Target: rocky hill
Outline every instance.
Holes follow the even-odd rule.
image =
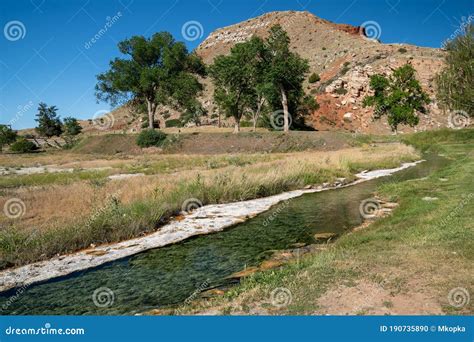
[[[362,108],[362,100],[369,92],[369,77],[375,73],[390,74],[394,68],[409,62],[414,66],[424,89],[430,95],[432,102],[429,106],[429,114],[420,116],[420,123],[415,129],[400,127],[401,132],[432,129],[447,125],[447,116],[438,109],[435,99],[433,79],[442,66],[445,52],[439,49],[426,48],[403,44],[383,44],[372,38],[379,33],[377,28],[367,26],[361,27],[335,23],[319,18],[308,12],[286,11],[273,12],[233,25],[216,30],[197,47],[196,53],[201,56],[206,64],[210,64],[217,55],[229,53],[232,46],[249,38],[254,34],[265,38],[270,27],[278,23],[287,31],[291,41],[291,49],[309,61],[311,73],[319,73],[321,81],[305,85],[306,92],[315,96],[321,107],[306,121],[318,130],[345,130],[357,132],[386,134],[391,132],[385,119],[373,121],[373,111],[369,108]],[[114,123],[110,130],[119,129],[137,131],[141,126],[135,116],[120,109],[114,113]],[[204,79],[205,89],[201,101],[211,115],[203,123],[216,124],[217,109],[212,100],[213,87],[209,79]],[[178,112],[168,111],[168,118],[178,117]],[[89,121],[87,129],[95,130]],[[232,123],[224,120],[224,124]]]
[[[228,53],[234,44],[244,41],[253,35],[265,37],[270,27],[278,23],[288,32],[293,50],[309,61],[311,72],[319,73],[321,80],[316,84],[306,84],[306,91],[315,96],[321,107],[312,117],[309,123],[319,130],[343,129],[353,131],[377,133],[389,133],[390,129],[384,119],[372,122],[373,110],[361,107],[362,100],[369,92],[369,77],[375,73],[390,74],[394,68],[410,62],[416,70],[423,87],[434,101],[430,105],[429,115],[422,115],[419,126],[414,130],[425,130],[448,125],[446,117],[438,108],[435,100],[433,78],[443,65],[444,53],[441,49],[426,48],[402,44],[382,44],[369,36],[377,33],[365,31],[374,28],[336,24],[317,17],[308,12],[284,11],[286,12],[271,12],[247,21],[220,29],[212,33],[196,50],[206,63],[211,63],[216,56]],[[212,92],[209,85],[204,103],[213,111],[211,98]],[[413,130],[402,126],[401,132]]]

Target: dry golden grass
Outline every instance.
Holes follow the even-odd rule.
[[[195,181],[199,175],[200,181],[206,185],[225,178],[226,186],[221,189],[231,189],[232,194],[221,194],[221,201],[234,200],[238,192],[242,194],[236,198],[251,198],[255,186],[279,183],[289,179],[296,185],[305,185],[305,180],[297,181],[294,177],[303,173],[313,173],[328,177],[348,176],[356,164],[365,168],[398,166],[402,161],[415,159],[417,155],[412,148],[401,144],[392,144],[371,148],[354,148],[331,152],[315,152],[276,154],[268,158],[256,159],[250,164],[242,166],[228,166],[216,169],[208,169],[197,166],[193,169],[125,179],[96,182],[90,181],[80,181],[65,185],[33,186],[4,190],[0,197],[0,208],[11,197],[21,198],[27,209],[25,214],[20,220],[12,220],[2,216],[0,220],[1,225],[14,225],[18,229],[29,229],[33,228],[42,230],[65,225],[88,216],[96,209],[104,205],[112,194],[124,205],[153,198],[163,198],[172,193],[182,184]],[[202,160],[203,156],[165,156],[169,160],[181,160],[184,166],[201,165],[195,159]],[[86,163],[87,167],[97,167],[101,165],[118,166],[123,161],[109,160],[95,160]],[[138,164],[146,159],[137,157],[127,163]],[[78,162],[69,162],[65,160],[63,165],[73,165]],[[216,157],[207,157],[211,159],[220,160]],[[241,155],[242,159],[248,158]]]

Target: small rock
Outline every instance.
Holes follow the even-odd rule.
[[[317,233],[314,235],[314,239],[317,240],[328,240],[337,236],[337,234],[335,233],[327,232],[325,233]]]
[[[433,197],[425,196],[427,197],[423,197],[422,200],[427,201],[435,201],[439,199],[437,197]]]
[[[352,122],[353,118],[353,113],[347,112],[349,113],[345,113],[343,117],[343,120],[347,122]]]
[[[218,289],[211,289],[206,291],[205,291],[200,294],[201,297],[206,297],[206,298],[218,296],[221,296],[225,294],[225,291]]]
[[[258,271],[259,270],[258,267],[250,267],[235,273],[228,277],[229,278],[239,278],[246,277]]]
[[[274,260],[266,260],[262,262],[260,266],[260,270],[266,270],[281,266],[283,263],[282,261]]]

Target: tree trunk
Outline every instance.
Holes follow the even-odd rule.
[[[240,120],[235,119],[235,124],[233,133],[235,134],[240,132]]]
[[[253,132],[255,132],[256,131],[257,119],[255,116],[253,119]]]
[[[281,87],[280,85],[281,98],[284,115],[284,124],[283,131],[286,133],[290,132],[289,131],[289,119],[288,102],[286,92],[282,85]]]
[[[148,119],[148,128],[150,129],[154,129],[154,119],[155,115],[156,105],[151,102],[153,101],[147,100]]]
[[[218,115],[218,128],[221,128],[221,115],[219,110]]]

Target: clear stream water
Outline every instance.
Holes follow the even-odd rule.
[[[16,288],[0,294],[0,314],[45,315],[68,314],[108,315],[140,313],[150,309],[180,304],[199,289],[231,285],[232,281],[226,278],[233,273],[250,266],[256,265],[272,255],[272,251],[291,248],[297,243],[311,244],[315,242],[313,237],[315,233],[330,232],[340,234],[360,224],[362,220],[359,211],[359,204],[363,200],[371,197],[377,185],[386,182],[397,182],[426,176],[446,163],[445,159],[434,155],[424,156],[427,161],[388,177],[381,178],[345,188],[305,195],[277,205],[268,211],[222,232],[191,238],[180,243],[151,250],[95,268],[30,286],[23,291]],[[105,287],[111,289],[114,299],[113,304],[105,307],[99,307],[94,304],[93,294],[96,289]],[[104,302],[111,298],[104,296]]]

